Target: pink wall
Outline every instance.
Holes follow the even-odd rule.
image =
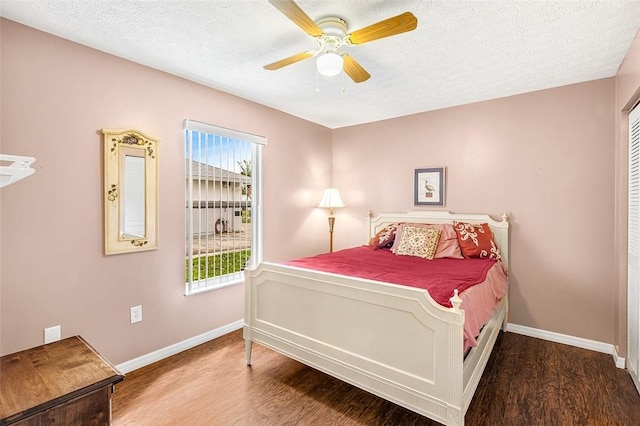
[[[505,210],[511,218],[511,301],[510,322],[517,324],[613,344],[616,289],[613,248],[614,202],[614,78],[585,83],[335,130],[333,134],[333,182],[341,191],[348,207],[338,212],[337,246],[348,246],[362,241],[362,234],[355,225],[370,209],[374,212],[415,210],[413,203],[413,169],[431,166],[447,166],[446,210],[463,213],[488,212],[498,219]]]
[[[362,243],[364,234],[362,221],[368,211],[413,211],[413,169],[428,166],[447,165],[447,210],[458,212],[489,212],[498,218],[504,210],[511,216],[511,323],[626,346],[626,258],[626,165],[624,108],[640,86],[640,43],[637,39],[617,77],[332,131],[248,101],[30,29],[1,19],[0,152],[36,156],[37,174],[0,191],[0,355],[42,343],[42,329],[60,323],[64,337],[81,334],[116,364],[241,319],[244,287],[238,286],[190,297],[183,296],[183,200],[182,119],[190,118],[269,137],[269,144],[264,153],[264,221],[265,259],[275,261],[326,250],[326,213],[315,208],[324,187],[332,183],[339,188],[348,207],[337,212],[335,241],[338,248]],[[105,257],[102,253],[101,149],[99,128],[135,127],[160,138],[160,248],[156,251]],[[144,321],[135,325],[128,324],[128,307],[143,304]]]
[[[184,297],[184,172],[182,124],[185,117],[268,137],[268,145],[264,151],[264,223],[265,259],[275,261],[326,249],[326,214],[315,208],[324,188],[331,185],[331,131],[278,111],[1,19],[1,149],[2,153],[35,156],[35,175],[1,190],[0,354],[6,354],[43,343],[43,328],[61,324],[63,337],[80,334],[114,363],[121,363],[243,318],[244,287],[236,286],[189,297]],[[161,139],[159,147],[160,229],[158,250],[141,253],[103,256],[102,219],[102,177],[100,128],[137,128]],[[143,322],[129,325],[129,306],[143,305]],[[282,238],[293,235],[295,245]]]
[[[615,247],[617,283],[615,343],[619,348],[618,353],[625,357],[627,347],[626,343],[627,337],[627,237],[628,145],[628,112],[640,99],[640,32],[636,37],[621,66],[616,77],[615,122],[616,174],[615,181],[616,207]]]

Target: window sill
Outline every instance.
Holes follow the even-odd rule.
[[[230,281],[223,283],[210,286],[194,290],[189,291],[185,289],[185,296],[191,296],[209,292],[221,289],[228,287],[235,286],[240,284],[244,284],[244,278],[241,279]]]

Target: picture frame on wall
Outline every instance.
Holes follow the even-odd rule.
[[[414,186],[414,205],[435,206],[445,206],[445,167],[430,167],[426,168],[415,169]]]

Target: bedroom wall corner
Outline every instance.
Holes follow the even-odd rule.
[[[333,146],[334,182],[351,202],[339,219],[344,226],[337,235],[337,247],[363,243],[363,220],[367,212],[422,210],[413,205],[413,183],[414,169],[432,166],[447,166],[445,210],[459,213],[488,213],[499,219],[505,210],[510,216],[511,228],[510,323],[611,344],[614,338],[614,239],[611,231],[614,227],[614,120],[615,92],[614,77],[593,81],[335,130]],[[590,241],[598,241],[598,251],[582,243],[587,229]]]
[[[268,145],[263,151],[264,260],[280,260],[295,256],[300,252],[314,253],[324,249],[326,219],[316,207],[324,188],[331,183],[331,130],[261,105],[45,33],[2,18],[1,22],[2,104],[2,147],[8,151],[36,157],[36,174],[1,190],[0,225],[2,231],[1,246],[0,333],[1,355],[43,344],[43,328],[61,324],[63,338],[79,334],[116,365],[241,320],[244,315],[244,286],[238,285],[185,297],[184,173],[183,120],[188,118],[267,137]],[[107,256],[103,255],[101,128],[132,128],[140,129],[159,138],[159,249],[151,251]],[[129,324],[129,307],[143,305],[143,322]]]
[[[614,343],[618,346],[621,356],[625,356],[627,352],[627,257],[628,184],[628,114],[630,110],[640,99],[640,31],[636,36],[615,77],[616,102],[615,107],[615,194],[616,198],[615,207],[615,235],[616,281],[615,334]]]

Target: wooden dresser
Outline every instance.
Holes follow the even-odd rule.
[[[83,339],[79,335],[52,343],[4,356],[0,360],[0,426],[11,425],[29,426],[60,425],[68,426],[77,425],[109,425],[111,421],[111,397],[113,385],[123,380],[124,376]]]

